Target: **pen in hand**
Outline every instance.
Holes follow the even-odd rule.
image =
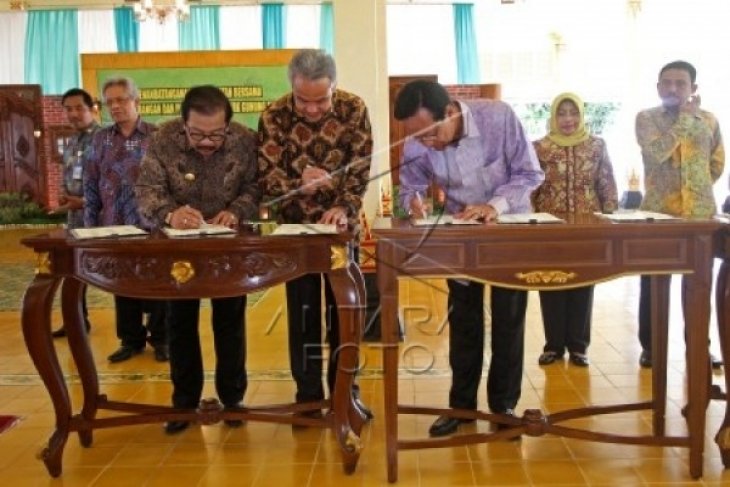
[[[416,191],[418,192],[415,192],[415,197],[418,204],[418,209],[417,209],[420,213],[420,215],[415,215],[420,218],[427,219],[428,217],[428,210],[425,204],[422,196],[420,192]]]

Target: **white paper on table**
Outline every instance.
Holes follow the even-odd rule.
[[[433,215],[426,218],[413,220],[412,224],[416,226],[450,225],[479,225],[482,223],[477,220],[469,219],[460,219],[456,218],[451,215]]]
[[[203,223],[199,228],[187,229],[176,229],[169,227],[163,228],[163,232],[170,238],[177,238],[201,236],[233,234],[237,233],[235,230],[224,225],[218,225]]]
[[[85,228],[78,228],[70,230],[72,236],[77,239],[111,238],[124,237],[144,236],[148,235],[148,232],[133,225],[117,225],[115,226],[108,226]]]
[[[564,220],[546,212],[539,212],[537,213],[504,214],[498,217],[497,222],[501,224],[543,224],[564,223]]]
[[[596,215],[610,220],[614,222],[639,222],[657,220],[675,220],[679,217],[661,213],[648,211],[635,210],[631,211],[608,213],[595,212]]]
[[[280,224],[270,235],[279,236],[306,235],[329,234],[338,234],[337,226],[333,224]]]

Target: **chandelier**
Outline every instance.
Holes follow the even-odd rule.
[[[174,0],[174,2],[156,2],[153,0],[141,0],[133,5],[135,19],[139,22],[143,22],[149,19],[157,20],[158,24],[164,24],[169,18],[177,18],[178,21],[184,21],[188,19],[190,15],[190,7],[187,0]]]

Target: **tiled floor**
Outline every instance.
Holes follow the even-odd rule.
[[[95,431],[93,446],[82,449],[76,436],[71,436],[65,450],[63,476],[52,480],[36,456],[49,437],[53,422],[51,403],[24,349],[17,312],[0,312],[0,414],[22,415],[22,423],[0,435],[0,485],[7,486],[63,485],[74,486],[313,486],[386,485],[380,349],[371,343],[363,345],[364,372],[361,381],[364,399],[372,408],[377,418],[363,430],[364,449],[356,472],[348,477],[342,471],[333,434],[314,429],[293,429],[289,426],[253,422],[233,431],[222,425],[195,427],[176,437],[166,436],[158,424]],[[399,486],[486,485],[495,486],[518,485],[539,486],[730,485],[730,473],[725,473],[713,437],[724,415],[724,403],[713,402],[709,407],[703,479],[695,482],[689,476],[686,449],[601,444],[549,436],[455,448],[400,452]],[[537,296],[530,296],[523,395],[517,413],[532,407],[551,412],[588,403],[603,404],[650,398],[651,373],[639,368],[635,321],[637,278],[626,278],[596,287],[593,338],[589,354],[592,364],[585,370],[561,362],[542,368],[535,363],[544,343]],[[401,283],[407,339],[402,346],[400,401],[445,406],[449,383],[442,283]],[[288,376],[282,288],[274,288],[248,312],[250,386],[244,402],[255,404],[291,401],[295,389]],[[167,404],[170,394],[167,365],[155,362],[150,351],[123,364],[109,365],[104,357],[116,348],[112,312],[108,309],[91,309],[93,328],[90,336],[103,389],[111,398]],[[685,427],[679,411],[685,400],[683,372],[684,348],[677,304],[671,311],[668,432],[683,432]],[[649,433],[651,416],[645,412],[596,417],[578,422],[601,431]],[[0,264],[30,261],[33,256],[19,247],[16,240],[25,232],[0,231]],[[400,432],[410,437],[424,436],[433,417],[401,416]],[[213,368],[208,309],[204,309],[201,321],[207,371]],[[62,340],[57,343],[62,368],[73,376],[74,372],[66,344]],[[71,393],[76,409],[81,395],[78,384],[71,384]],[[464,431],[489,429],[487,423],[467,426]],[[712,323],[713,350],[717,352],[716,327]],[[212,384],[207,381],[205,395],[213,395]],[[482,386],[479,405],[484,408],[485,394]],[[722,383],[722,371],[713,380]]]

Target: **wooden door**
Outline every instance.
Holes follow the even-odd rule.
[[[44,177],[39,165],[38,143],[41,125],[41,92],[40,85],[0,85],[0,192],[21,192],[26,194],[40,205],[44,204],[42,192]]]

